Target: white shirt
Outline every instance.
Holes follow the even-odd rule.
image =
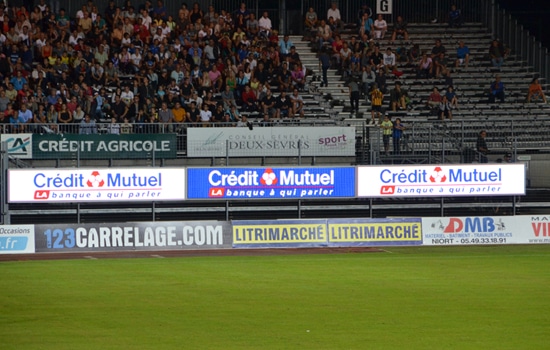
[[[131,103],[131,102],[134,98],[134,93],[131,91],[123,91],[121,94],[121,100],[127,104]]]
[[[201,121],[206,122],[211,120],[212,115],[211,111],[207,110],[201,110],[200,113]]]
[[[327,19],[331,17],[336,21],[337,20],[341,20],[341,17],[339,9],[334,9],[330,8],[327,12]]]
[[[384,53],[383,56],[383,60],[385,65],[389,65],[394,66],[396,63],[396,57],[394,53],[389,54]]]
[[[267,30],[271,30],[272,26],[271,21],[269,18],[265,17],[262,16],[259,21],[259,24],[260,30],[266,31]]]
[[[384,20],[378,20],[378,19],[374,21],[374,24],[375,30],[386,30],[387,28],[387,22]]]
[[[131,59],[136,66],[139,66],[142,58],[141,54],[138,52],[135,53],[131,55]]]

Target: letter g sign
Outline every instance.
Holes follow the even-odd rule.
[[[377,0],[377,9],[376,13],[379,14],[392,14],[392,5],[393,0]]]

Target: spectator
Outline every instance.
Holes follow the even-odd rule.
[[[422,56],[419,45],[415,44],[408,50],[407,55],[407,65],[410,66],[417,66]]]
[[[499,99],[501,103],[503,103],[505,99],[505,87],[501,79],[500,75],[496,75],[494,83],[493,81],[490,86],[489,103],[495,103],[497,98]]]
[[[172,124],[174,121],[174,117],[171,109],[168,108],[168,104],[164,101],[161,105],[161,108],[158,113],[160,123],[165,125],[165,132],[172,132]]]
[[[359,108],[360,90],[359,86],[355,78],[350,78],[348,85],[350,102],[351,106],[351,111],[352,115],[355,111],[356,116],[359,112]]]
[[[301,64],[295,64],[294,69],[291,73],[291,77],[292,83],[293,88],[300,90],[303,90],[305,87],[305,74],[303,69],[302,68]]]
[[[310,7],[307,12],[305,16],[305,27],[310,31],[314,31],[316,28],[318,20],[318,16],[313,7]]]
[[[271,35],[272,29],[272,25],[271,20],[268,16],[268,12],[264,11],[263,15],[259,20],[259,36],[262,38],[266,39]]]
[[[383,136],[383,142],[385,154],[386,156],[389,155],[389,141],[391,136],[393,132],[393,123],[392,123],[387,115],[385,115],[383,121],[380,125],[381,130],[382,128]]]
[[[224,108],[228,109],[232,106],[236,106],[236,103],[235,96],[229,85],[226,85],[225,90],[221,95]]]
[[[242,110],[248,112],[254,112],[257,110],[257,106],[256,95],[252,90],[248,84],[246,84],[244,90],[242,94]]]
[[[398,15],[396,21],[393,25],[393,31],[391,41],[392,45],[396,39],[403,39],[407,42],[409,40],[409,36],[407,28],[407,23],[404,21],[402,16]]]
[[[455,4],[453,4],[449,13],[449,26],[452,28],[457,28],[461,26],[462,22],[462,17],[461,12],[457,7]]]
[[[263,127],[271,127],[273,124],[271,120],[270,119],[269,114],[264,114],[261,121],[259,123],[260,126]]]
[[[276,110],[277,99],[273,96],[272,92],[269,88],[266,92],[266,96],[262,99],[261,103],[263,111],[264,114],[268,114],[272,118],[276,117],[277,115],[277,108]]]
[[[289,98],[288,98],[285,90],[282,90],[280,94],[276,99],[276,118],[280,119],[282,118],[289,117],[292,109],[292,103]]]
[[[432,59],[437,56],[441,53],[445,53],[446,51],[445,47],[442,44],[441,40],[439,39],[438,38],[435,42],[435,44],[433,47],[431,51],[431,57]]]
[[[281,58],[284,59],[289,55],[291,51],[291,47],[295,46],[294,45],[290,39],[288,35],[284,35],[282,39],[280,39],[278,45]]]
[[[369,100],[368,95],[376,81],[376,74],[372,69],[370,65],[364,65],[362,68],[362,75],[363,91],[366,98],[366,101],[368,104]]]
[[[383,55],[383,62],[386,73],[387,75],[389,72],[393,72],[397,70],[397,62],[395,54],[392,51],[391,47],[388,47],[386,51]]]
[[[448,69],[448,65],[449,63],[446,55],[445,52],[441,52],[433,58],[432,75],[433,77],[437,78],[441,77],[445,79],[447,84],[450,85],[451,81],[450,80],[450,69]]]
[[[259,23],[257,19],[255,18],[255,14],[251,12],[249,18],[246,22],[246,33],[248,38],[251,39],[255,38],[258,35],[259,31]]]
[[[444,121],[446,117],[447,118],[452,121],[452,108],[451,104],[448,100],[446,95],[442,95],[442,100],[439,105],[439,119]]]
[[[405,129],[404,125],[401,123],[401,119],[400,118],[396,118],[393,124],[392,141],[393,139],[393,151],[396,155],[400,154],[401,150],[401,140],[403,136],[403,133]]]
[[[399,109],[406,109],[405,96],[401,88],[401,84],[402,85],[400,81],[396,81],[394,89],[390,91],[390,107],[392,111],[396,111]]]
[[[364,13],[362,19],[360,27],[360,35],[362,36],[366,36],[367,41],[370,37],[371,39],[371,34],[373,30],[374,22],[371,16],[370,16],[366,13]]]
[[[385,94],[388,92],[387,81],[387,77],[383,68],[381,68],[380,70],[379,68],[378,74],[376,78],[376,83],[379,89]]]
[[[387,29],[387,23],[384,18],[382,14],[378,14],[378,16],[374,23],[373,27],[374,31],[374,38],[377,39],[383,39],[386,33]]]
[[[503,44],[498,40],[494,39],[496,40],[493,40],[489,49],[489,54],[491,61],[493,67],[498,69],[500,70],[504,62],[506,51]]]
[[[318,28],[317,29],[317,33],[318,47],[320,52],[323,48],[325,43],[327,43],[332,44],[333,40],[332,35],[332,31],[330,27],[326,22],[325,20],[321,20]]]
[[[209,126],[212,118],[212,113],[209,109],[209,108],[208,104],[203,104],[202,108],[200,112],[200,119],[203,127],[205,127]]]
[[[468,67],[470,55],[470,51],[467,45],[465,45],[464,41],[461,40],[457,49],[457,58],[455,62],[455,67],[458,68],[460,64],[464,64],[466,69]]]
[[[111,123],[108,124],[107,128],[107,132],[108,134],[119,135],[120,133],[120,125],[115,117],[112,117],[111,119]]]
[[[417,78],[421,78],[426,79],[430,78],[432,76],[431,73],[433,70],[433,62],[431,57],[430,57],[425,53],[424,53],[418,64],[417,73]]]
[[[449,85],[445,94],[445,95],[447,98],[447,99],[453,108],[457,108],[458,106],[458,100],[455,90],[454,92],[454,87],[451,85]]]
[[[32,123],[33,119],[33,113],[32,111],[28,109],[26,104],[22,104],[17,114],[17,126],[18,132],[23,133],[28,131],[27,128],[28,124]]]
[[[382,104],[384,95],[382,91],[380,90],[379,89],[377,83],[374,83],[372,89],[370,93],[371,99],[371,113],[372,123],[373,125],[380,121],[380,118],[382,110]],[[375,120],[375,116],[376,114],[376,118]]]
[[[294,88],[293,93],[290,97],[290,99],[292,103],[292,117],[296,117],[303,118],[304,116],[304,102],[303,98],[299,95],[299,93],[298,89]]]
[[[547,100],[538,79],[538,77],[535,77],[532,81],[529,87],[527,98],[527,102],[530,104],[531,100],[535,100],[542,99],[543,103],[547,103]]]
[[[331,17],[333,19],[337,28],[342,28],[343,26],[342,18],[338,7],[336,2],[332,2],[331,6],[327,11],[327,19],[328,21]]]
[[[91,134],[96,134],[97,132],[97,127],[94,119],[91,118],[89,114],[86,114],[84,118],[84,119],[81,120],[79,133],[88,135]]]
[[[358,13],[358,19],[357,24],[360,28],[361,26],[365,17],[365,14],[367,18],[372,18],[373,14],[371,9],[367,4],[363,3],[361,6],[361,8]]]
[[[442,101],[442,97],[437,87],[434,87],[431,94],[430,94],[426,103],[426,106],[430,108],[439,108],[439,106]]]
[[[123,123],[120,127],[120,133],[123,134],[128,134],[132,133],[133,126],[132,125],[127,117],[125,117]]]
[[[328,85],[328,78],[327,74],[329,69],[331,65],[330,60],[330,56],[328,53],[326,49],[322,50],[321,54],[319,56],[319,69],[322,73],[322,82],[320,85],[322,88],[323,84],[326,88]]]
[[[488,163],[488,160],[487,155],[489,151],[487,144],[486,139],[487,134],[485,130],[481,130],[479,134],[476,144],[476,148],[479,156],[479,162],[482,163]]]

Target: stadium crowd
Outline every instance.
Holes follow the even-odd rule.
[[[129,0],[120,8],[111,0],[105,9],[98,9],[98,4],[90,1],[74,14],[68,14],[63,8],[53,9],[42,0],[34,8],[0,6],[0,78],[0,132],[66,132],[97,133],[96,123],[110,121],[107,133],[151,132],[147,124],[164,124],[171,132],[180,123],[190,126],[205,126],[215,123],[242,126],[250,125],[241,117],[241,112],[257,114],[267,126],[272,118],[290,118],[303,116],[303,101],[299,93],[304,89],[307,72],[287,35],[280,39],[266,11],[259,19],[242,3],[238,9],[215,9],[212,5],[203,10],[197,1],[189,8],[183,3],[177,13],[169,14],[162,0],[153,3],[148,0],[136,6]]]

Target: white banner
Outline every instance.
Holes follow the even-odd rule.
[[[443,196],[447,197],[460,196],[488,196],[511,195],[525,195],[525,164],[467,164],[462,165],[433,165],[411,166],[370,166],[358,167],[357,185],[358,197],[418,197]]]
[[[0,135],[0,142],[7,142],[8,151],[8,155],[23,159],[32,159],[33,154],[32,143],[32,135],[34,134],[28,133],[22,134],[4,134]]]
[[[185,200],[185,193],[186,173],[185,169],[150,168],[128,168],[124,169],[106,168],[95,169],[89,168],[85,169],[56,169],[8,170],[8,202],[75,202],[152,201]]]
[[[187,147],[189,157],[219,157],[232,156],[241,157],[286,156],[355,156],[355,127],[271,127],[250,129],[241,127],[233,128],[188,128]]]
[[[505,216],[483,217],[461,217],[427,218],[422,218],[423,245],[473,245],[496,244],[550,244],[550,216],[536,215],[532,216]]]
[[[376,14],[392,14],[392,10],[393,0],[377,0],[377,3]]]
[[[33,253],[35,252],[35,236],[34,225],[7,225],[3,226],[0,226],[0,254],[10,254]]]

